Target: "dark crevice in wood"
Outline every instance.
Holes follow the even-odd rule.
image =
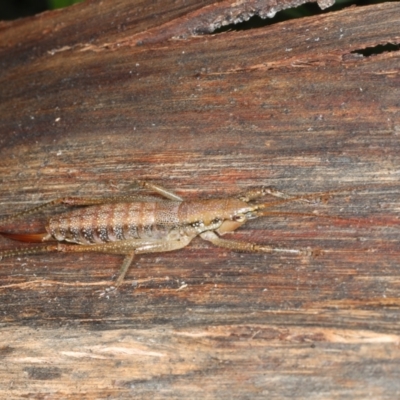
[[[231,31],[240,31],[260,28],[271,25],[290,20],[312,16],[330,13],[345,9],[351,7],[360,7],[368,5],[383,3],[382,0],[369,1],[355,0],[351,1],[338,1],[332,6],[325,8],[320,7],[317,3],[307,3],[302,5],[280,10],[276,13],[270,13],[270,15],[260,15],[257,11],[251,16],[246,15],[245,19],[236,21],[220,27],[212,32],[207,32],[210,34],[216,34]]]
[[[363,49],[358,49],[351,52],[351,54],[354,54],[361,55],[364,57],[368,57],[373,55],[377,55],[385,53],[396,52],[400,50],[400,45],[396,43],[386,43],[388,44],[379,45],[375,46],[367,47]]]

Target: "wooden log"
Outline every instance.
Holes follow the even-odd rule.
[[[398,29],[399,2],[354,8],[252,30],[207,34],[223,22],[296,5],[300,1],[228,2],[165,1],[158,3],[123,1],[89,1],[67,9],[0,25],[0,180],[1,215],[5,215],[63,196],[101,196],[127,193],[136,178],[161,184],[187,199],[231,196],[254,185],[272,185],[292,195],[350,188],[327,198],[327,203],[292,203],[270,210],[333,216],[328,218],[277,215],[254,220],[229,237],[233,239],[320,251],[315,257],[231,253],[197,239],[184,250],[138,257],[118,292],[110,288],[123,259],[119,256],[99,254],[51,254],[1,260],[0,277],[2,367],[0,389],[11,398],[161,398],[169,397],[214,398],[394,398],[399,391],[399,307],[400,303],[399,242],[399,50],[363,57],[364,49],[399,42]],[[47,217],[63,210],[59,208],[2,225],[2,232],[41,232]],[[2,238],[0,248],[11,248],[15,243]]]

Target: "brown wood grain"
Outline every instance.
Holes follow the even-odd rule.
[[[51,254],[2,260],[0,270],[1,354],[0,389],[11,398],[185,398],[395,398],[400,390],[399,311],[400,302],[399,239],[400,106],[399,50],[362,57],[362,49],[398,42],[399,2],[350,9],[282,23],[263,28],[209,35],[206,28],[244,13],[269,12],[275,3],[287,8],[299,1],[237,3],[234,12],[228,2],[134,2],[89,1],[64,10],[0,25],[0,213],[6,215],[58,197],[74,195],[99,197],[132,191],[130,184],[137,178],[161,184],[186,198],[231,196],[249,187],[266,184],[295,195],[354,187],[329,197],[327,202],[287,204],[272,211],[303,212],[339,217],[330,219],[280,215],[251,221],[230,238],[320,251],[316,257],[232,253],[197,239],[184,250],[138,257],[119,291],[110,289],[123,257],[98,254]],[[8,232],[41,232],[47,216],[63,211],[59,208],[2,226]],[[11,248],[15,243],[1,238],[0,248]]]

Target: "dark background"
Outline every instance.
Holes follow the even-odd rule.
[[[47,10],[52,9],[64,7],[72,4],[80,0],[0,0],[0,20],[11,20],[19,18],[37,14]]]
[[[336,0],[334,6],[322,11],[316,3],[312,4],[306,4],[295,9],[287,10],[280,12],[272,19],[264,20],[256,16],[247,21],[240,24],[226,26],[220,30],[249,29],[259,27],[289,19],[330,12],[354,5],[361,6],[386,2],[383,0]],[[85,0],[0,0],[0,20],[11,20],[36,14],[50,9],[61,8]]]

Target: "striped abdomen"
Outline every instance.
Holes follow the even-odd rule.
[[[162,202],[141,202],[106,204],[97,206],[92,206],[65,213],[57,217],[51,218],[46,229],[51,236],[60,241],[64,240],[80,244],[101,243],[133,239],[161,239],[166,237],[170,231],[179,225],[178,216],[178,208],[181,203],[172,201],[164,201]]]

